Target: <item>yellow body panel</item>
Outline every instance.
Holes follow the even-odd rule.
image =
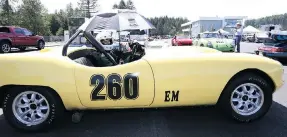
[[[137,107],[148,106],[153,103],[154,95],[154,79],[152,70],[150,66],[147,61],[143,60],[139,60],[131,63],[110,67],[104,67],[100,68],[83,66],[79,64],[75,70],[75,76],[77,88],[79,95],[80,99],[84,106],[91,108],[96,108],[119,107]],[[139,81],[138,82],[139,89],[138,94],[139,92],[137,99],[126,99],[123,92],[124,88],[124,83],[122,82],[120,83],[121,87],[121,95],[120,99],[115,100],[108,98],[108,96],[104,97],[107,99],[96,101],[91,101],[91,94],[95,86],[91,86],[90,83],[91,76],[99,74],[103,76],[105,80],[112,74],[120,76],[123,82],[123,78],[127,73],[132,73],[137,75]],[[99,94],[107,95],[107,89],[108,85],[106,83],[105,85]]]
[[[155,100],[152,106],[162,106],[171,105],[175,106],[190,105],[197,105],[214,104],[217,102],[220,95],[227,83],[234,75],[243,70],[248,69],[258,69],[266,73],[274,80],[276,87],[280,87],[283,83],[282,79],[283,71],[282,65],[278,62],[264,57],[249,54],[239,53],[224,53],[208,48],[181,47],[183,48],[172,48],[163,50],[162,53],[157,56],[153,56],[153,53],[144,57],[151,65],[155,76],[156,85],[155,96]],[[168,90],[180,91],[179,96],[179,102],[171,102],[167,103],[163,102],[165,93]],[[181,51],[190,51],[190,53]]]
[[[78,97],[76,87],[74,73],[74,67],[75,63],[68,58],[64,57],[54,57],[42,55],[26,55],[22,54],[16,55],[9,54],[9,55],[3,54],[5,55],[0,55],[0,60],[1,64],[0,71],[0,86],[9,85],[26,85],[45,86],[49,87],[55,90],[59,94],[65,105],[67,109],[74,108],[81,108],[82,106]]]
[[[171,47],[171,48],[152,50],[147,50],[147,55],[140,60],[126,64],[110,67],[89,67],[78,64],[66,57],[58,56],[51,56],[46,52],[39,54],[32,55],[26,54],[12,55],[0,55],[0,86],[11,85],[35,85],[51,87],[59,94],[64,104],[67,109],[81,109],[116,108],[149,107],[183,106],[192,105],[215,104],[227,83],[234,75],[243,70],[248,69],[257,69],[266,73],[274,82],[277,90],[283,83],[282,79],[283,71],[283,67],[279,62],[263,57],[249,54],[237,53],[223,53],[213,49],[196,47]],[[138,78],[138,95],[131,99],[127,99],[127,92],[124,92],[126,87],[132,88],[134,86],[128,85],[124,86],[126,82],[123,82],[125,77],[130,72]],[[113,80],[109,83],[115,83],[121,87],[113,90],[109,94],[116,96],[115,90],[120,91],[121,94],[119,99],[112,99],[107,96],[108,79],[111,74],[120,79],[120,84]],[[102,89],[98,90],[100,95],[106,97],[101,100],[91,100],[91,95],[99,83],[91,84],[93,76],[97,76],[101,77],[105,80]],[[174,94],[179,98],[171,98]]]

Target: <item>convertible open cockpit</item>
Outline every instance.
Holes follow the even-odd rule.
[[[93,36],[93,35],[87,32],[84,32],[83,35],[92,46],[92,48],[87,48],[74,51],[68,54],[67,53],[67,49],[69,45],[81,32],[82,31],[77,31],[68,43],[66,43],[63,49],[63,55],[67,55],[70,59],[80,64],[91,67],[106,67],[111,66],[128,63],[135,61],[141,58],[145,55],[144,45],[139,44],[138,42],[132,43],[129,44],[131,49],[133,49],[129,52],[123,50],[121,45],[120,44],[119,48],[115,48],[109,52],[105,51],[103,47],[102,43],[98,42]]]

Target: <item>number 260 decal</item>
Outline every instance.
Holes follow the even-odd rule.
[[[113,73],[113,74],[108,75],[106,79],[104,75],[99,74],[95,75],[92,76],[90,80],[90,86],[94,86],[94,88],[91,94],[91,100],[93,101],[102,100],[106,100],[108,96],[111,100],[119,100],[124,96],[126,99],[131,100],[138,98],[139,94],[139,80],[138,76],[135,75],[130,73],[126,74],[123,78],[118,74]],[[104,88],[106,85],[106,94],[100,94],[100,93]]]

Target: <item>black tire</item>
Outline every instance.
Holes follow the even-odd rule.
[[[236,121],[245,123],[254,121],[255,120],[262,118],[268,111],[273,102],[272,97],[273,90],[272,89],[270,85],[261,77],[257,75],[251,73],[247,73],[243,75],[236,78],[230,82],[229,83],[223,92],[221,96],[217,105],[221,108],[226,115],[236,120]],[[252,114],[248,115],[242,115],[236,112],[233,108],[231,104],[231,98],[232,94],[236,88],[245,83],[251,83],[256,85],[261,89],[262,89],[264,97],[263,96],[264,100],[261,107],[258,108],[260,109],[256,111]]]
[[[2,41],[4,42],[0,42],[0,53],[7,53],[11,52],[11,44],[7,41]]]
[[[38,40],[37,49],[40,50],[45,48],[45,42],[43,40],[40,40],[39,42]]]
[[[41,87],[14,87],[9,90],[5,96],[3,104],[3,110],[4,116],[7,122],[13,127],[18,130],[26,132],[36,132],[43,131],[49,129],[58,122],[61,121],[61,117],[62,118],[65,111],[64,106],[60,98],[56,95],[49,89]],[[14,100],[17,96],[26,91],[32,91],[41,95],[45,98],[49,105],[50,106],[47,105],[50,110],[51,111],[46,111],[47,115],[47,117],[43,122],[36,125],[29,125],[25,124],[16,118],[16,116],[13,111],[13,102]],[[41,110],[40,109],[41,114],[42,114],[46,113]],[[35,109],[34,111],[33,109],[34,113],[36,113]],[[29,95],[28,98],[29,100]],[[31,100],[31,95],[30,98]]]
[[[204,47],[204,45],[202,44],[200,44],[200,47]]]

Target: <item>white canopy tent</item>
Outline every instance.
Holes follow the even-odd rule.
[[[257,33],[261,32],[257,29],[251,26],[247,26],[247,27],[243,29],[243,32],[244,34],[249,33]]]

